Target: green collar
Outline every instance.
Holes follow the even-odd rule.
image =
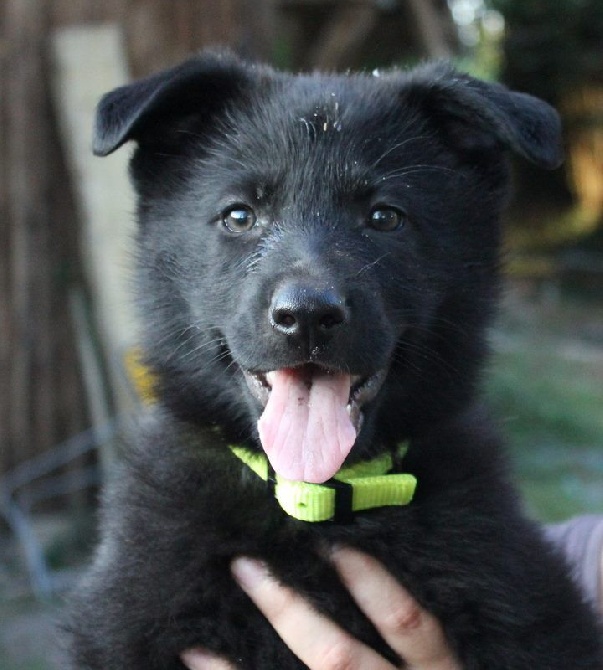
[[[354,512],[388,506],[399,506],[408,504],[412,499],[417,483],[416,478],[410,474],[392,472],[396,464],[406,454],[407,444],[399,446],[395,459],[389,453],[381,455],[369,461],[364,461],[341,469],[333,478],[322,484],[317,484],[288,480],[274,474],[265,455],[244,447],[230,446],[231,451],[260,478],[269,483],[279,504],[287,514],[300,521],[317,522],[332,520],[344,522],[351,521]]]

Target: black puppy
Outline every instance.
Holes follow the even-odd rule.
[[[138,284],[146,358],[157,379],[157,405],[125,452],[123,466],[106,498],[103,513],[103,538],[95,563],[74,598],[70,627],[74,666],[99,670],[180,669],[179,652],[200,644],[246,669],[303,668],[232,580],[228,563],[240,553],[263,558],[282,581],[308,597],[320,611],[395,663],[401,663],[358,609],[324,556],[325,545],[348,544],[377,557],[441,623],[464,668],[487,670],[595,670],[603,663],[595,620],[568,579],[566,566],[521,513],[494,432],[474,399],[486,348],[485,334],[499,289],[499,218],[510,180],[504,150],[511,149],[544,168],[554,168],[561,160],[558,116],[543,102],[436,64],[405,73],[338,76],[293,76],[246,64],[226,55],[205,54],[169,71],[111,92],[99,103],[95,152],[106,156],[131,139],[137,142],[130,170],[139,197]]]

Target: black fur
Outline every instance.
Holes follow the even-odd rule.
[[[224,655],[242,669],[303,668],[230,577],[229,561],[242,553],[266,559],[280,579],[296,588],[341,625],[392,660],[396,657],[350,599],[324,555],[324,544],[343,542],[376,556],[439,619],[464,668],[487,670],[595,670],[602,662],[595,621],[568,578],[566,566],[521,513],[500,452],[499,440],[474,400],[486,349],[485,334],[498,294],[499,220],[508,189],[507,148],[548,169],[560,163],[559,118],[547,105],[531,97],[459,73],[444,64],[425,66],[409,74],[290,76],[210,52],[156,76],[109,93],[99,105],[94,151],[105,156],[129,140],[137,141],[130,172],[139,196],[138,283],[147,361],[157,376],[159,400],[128,447],[103,509],[103,539],[95,563],[73,598],[70,626],[73,664],[80,669],[182,669],[178,654],[197,644]],[[403,469],[418,476],[417,494],[410,506],[359,513],[350,525],[301,523],[286,516],[266,490],[224,447],[232,441],[259,448],[255,425],[262,409],[244,381],[242,369],[260,372],[310,363],[366,376],[387,367],[388,377],[375,399],[364,408],[365,421],[349,460],[363,459],[411,439]],[[323,295],[327,285],[342,316],[333,327],[312,329],[302,337],[290,337],[269,318],[277,292],[288,282]],[[246,233],[231,233],[222,225],[222,213],[233,205],[253,207],[258,223]],[[376,205],[394,207],[403,220],[394,231],[375,230],[366,221]]]

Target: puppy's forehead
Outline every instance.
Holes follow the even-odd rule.
[[[233,121],[233,139],[238,145],[239,150],[251,156],[265,154],[268,149],[278,164],[278,156],[296,156],[299,160],[320,159],[336,162],[347,161],[354,154],[368,157],[382,149],[384,142],[397,142],[408,130],[416,116],[406,113],[400,101],[400,87],[368,75],[336,76],[303,75],[286,77],[272,82],[251,99],[250,104],[235,109]]]
[[[344,130],[344,121],[356,124],[361,122],[365,125],[376,123],[396,108],[398,96],[393,86],[388,83],[367,75],[333,76],[309,75],[291,76],[273,87],[271,98],[273,105],[289,118],[290,123],[301,122],[306,128],[310,125],[323,132]]]

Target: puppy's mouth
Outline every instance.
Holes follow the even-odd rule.
[[[363,407],[376,396],[386,377],[385,369],[364,377],[352,375],[315,364],[308,364],[262,373],[243,371],[249,390],[264,408],[258,423],[258,430],[262,446],[276,472],[285,478],[316,483],[327,481],[338,471],[352,448],[363,423]]]
[[[251,392],[263,407],[267,407],[273,388],[273,382],[283,374],[290,376],[306,387],[310,391],[316,379],[320,378],[349,385],[349,391],[345,408],[356,431],[359,432],[362,426],[363,418],[362,408],[364,404],[373,400],[381,387],[386,375],[386,370],[381,370],[370,376],[349,375],[314,364],[307,364],[302,366],[264,373],[258,373],[243,371],[244,377]]]

